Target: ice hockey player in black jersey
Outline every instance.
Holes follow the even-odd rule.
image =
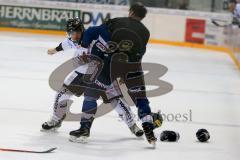
[[[106,23],[100,26],[92,27],[86,30],[84,34],[82,43],[82,47],[87,48],[91,47],[91,54],[96,56],[104,60],[104,66],[98,79],[102,83],[106,85],[110,85],[116,79],[111,79],[111,74],[112,76],[111,69],[112,69],[110,65],[113,61],[112,57],[114,56],[116,52],[112,54],[108,54],[107,50],[109,46],[107,46],[109,41],[119,44],[123,41],[132,43],[131,49],[123,52],[127,55],[129,64],[136,62],[140,63],[144,54],[146,50],[146,46],[148,42],[150,34],[148,30],[141,22],[141,21],[145,16],[147,12],[146,8],[140,4],[134,4],[129,11],[129,17],[117,18],[110,20]],[[138,109],[138,115],[142,122],[142,125],[147,139],[150,144],[155,144],[156,138],[153,131],[155,127],[159,127],[162,121],[160,116],[152,116],[151,110],[149,104],[149,102],[146,96],[145,86],[142,68],[140,64],[136,72],[131,73],[127,74],[130,70],[125,72],[122,76],[123,80],[128,88],[128,92]],[[91,126],[86,128],[81,125],[80,129],[70,132],[71,137],[75,139],[79,138],[89,132]],[[135,86],[129,83],[129,79],[134,79],[137,78],[136,85]],[[121,69],[125,66],[117,66]],[[141,95],[140,97],[139,94],[135,94],[139,92]],[[140,79],[136,77],[141,77]],[[157,117],[157,119],[152,119],[155,118]]]
[[[111,41],[112,41],[118,44],[124,40],[131,43],[131,48],[125,51],[120,49],[119,52],[124,53],[128,56],[128,63],[138,63],[137,72],[133,72],[129,73],[131,71],[126,69],[126,73],[122,75],[123,80],[128,88],[128,92],[138,109],[138,115],[142,122],[142,126],[146,137],[149,143],[154,144],[157,139],[154,134],[153,130],[154,130],[154,121],[151,115],[151,110],[148,99],[146,95],[144,77],[142,67],[139,63],[141,64],[142,58],[146,51],[146,46],[148,42],[150,35],[149,31],[141,21],[143,20],[147,13],[147,9],[140,3],[136,3],[130,7],[129,13],[129,17],[117,18],[110,20],[107,25],[111,33]],[[113,64],[115,60],[111,59]],[[132,83],[131,80],[135,78],[135,79]],[[118,70],[111,69],[117,72]],[[122,67],[118,66],[117,69]],[[116,74],[115,72],[111,74]]]

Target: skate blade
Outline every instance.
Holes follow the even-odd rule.
[[[136,136],[136,139],[139,140],[144,140],[144,137],[143,136],[139,137]]]
[[[156,149],[156,141],[152,141],[154,142],[150,142],[150,143],[152,147],[152,149]]]
[[[144,136],[143,135],[139,136],[140,135],[133,134],[136,138],[136,139],[140,140],[144,140]]]
[[[148,146],[144,147],[147,149],[151,150],[155,150],[156,148],[156,142],[148,142]]]
[[[48,130],[41,128],[40,130],[41,132],[50,133],[54,133],[58,132],[58,129],[60,128],[53,128]]]
[[[88,143],[88,138],[90,137],[84,136],[78,137],[78,138],[74,136],[70,136],[69,141],[75,143],[80,143],[84,144]]]
[[[149,143],[151,147],[149,148],[154,149],[156,149],[156,144],[157,140],[152,140],[147,142]]]

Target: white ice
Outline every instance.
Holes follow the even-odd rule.
[[[156,131],[158,138],[161,130],[173,130],[179,132],[181,136],[179,142],[175,143],[157,142],[157,147],[155,150],[151,149],[145,140],[135,138],[129,131],[125,124],[119,120],[115,113],[112,112],[96,120],[92,128],[91,137],[88,144],[76,144],[68,141],[68,135],[69,131],[79,128],[79,122],[65,122],[59,132],[50,134],[40,132],[42,122],[48,120],[51,114],[54,95],[48,84],[48,79],[51,72],[58,66],[70,58],[74,53],[62,53],[52,56],[46,55],[46,50],[50,47],[54,47],[65,37],[59,36],[53,36],[10,33],[0,32],[0,148],[17,148],[24,149],[43,150],[52,147],[59,147],[53,154],[33,154],[6,152],[0,152],[0,160],[91,160],[100,159],[104,160],[109,159],[130,160],[155,160],[160,159],[167,160],[239,160],[240,154],[240,73],[228,55],[224,53],[197,49],[159,45],[149,45],[143,61],[148,62],[159,63],[168,67],[169,71],[161,79],[174,84],[174,90],[168,94],[160,97],[150,98],[152,109],[155,111],[160,110],[166,114],[182,114],[192,112],[192,121],[185,122],[169,121],[165,121],[162,127]],[[198,143],[194,133],[200,128],[205,128],[210,132],[211,138],[208,143]],[[81,99],[74,98],[75,102],[72,110],[77,113],[81,110]]]

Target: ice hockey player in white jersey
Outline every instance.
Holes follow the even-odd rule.
[[[54,101],[53,114],[50,120],[42,124],[42,130],[44,131],[55,130],[61,127],[62,122],[66,115],[67,107],[67,103],[71,98],[74,94],[65,87],[67,85],[72,83],[72,77],[85,73],[88,67],[88,63],[79,67],[71,73],[70,78],[68,78],[63,82],[65,83],[60,91],[56,95],[56,97]],[[58,47],[48,50],[48,55],[53,55],[58,52],[67,50],[72,49],[76,50],[75,56],[81,56],[87,50],[81,49],[80,45],[81,41],[82,34],[84,33],[84,28],[83,24],[79,18],[74,18],[67,21],[66,31],[68,36]],[[136,124],[133,113],[123,98],[119,99],[112,102],[113,106],[125,123],[126,123],[130,130],[135,136],[140,137],[143,135],[143,132]],[[84,93],[84,98],[82,111],[87,118],[90,115],[95,115],[97,108],[97,99],[95,99],[92,91],[86,90]],[[90,120],[93,121],[94,117]],[[82,122],[84,118],[83,116]],[[85,136],[88,137],[89,135]]]

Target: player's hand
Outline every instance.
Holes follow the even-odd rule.
[[[83,61],[84,63],[88,63],[88,56],[84,51],[83,53],[80,57]]]
[[[48,49],[47,53],[48,55],[52,55],[58,52],[56,50],[55,48],[51,48],[53,49]]]
[[[119,80],[119,84],[122,85],[125,83],[123,79],[121,77]]]

